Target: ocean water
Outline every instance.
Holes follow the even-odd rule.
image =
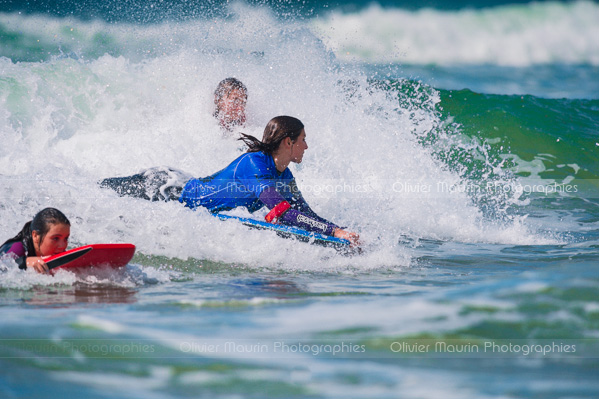
[[[0,259],[0,397],[175,398],[596,398],[599,394],[599,156],[599,3],[589,1],[512,3],[451,1],[354,3],[129,1],[121,2],[4,2],[0,8],[0,216],[3,240],[12,236],[41,208],[52,205],[64,211],[72,222],[71,246],[104,242],[133,242],[138,254],[123,270],[60,271],[54,277],[19,271],[12,260]],[[291,166],[305,198],[320,215],[361,234],[364,251],[353,257],[218,220],[202,210],[193,212],[175,203],[154,203],[119,196],[96,185],[101,178],[132,174],[148,167],[166,165],[203,177],[225,166],[242,151],[232,135],[223,135],[212,115],[212,93],[218,81],[233,75],[249,86],[248,121],[242,131],[260,137],[267,121],[275,115],[290,114],[304,121],[309,146],[302,164]]]

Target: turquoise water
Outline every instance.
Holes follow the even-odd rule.
[[[399,3],[392,5],[302,3],[214,4],[213,8],[176,2],[158,3],[60,3],[43,5],[27,10],[6,2],[0,13],[0,172],[0,221],[6,239],[38,210],[48,205],[62,209],[72,221],[72,246],[98,242],[134,242],[139,250],[129,266],[117,271],[100,269],[46,276],[21,272],[11,260],[0,260],[0,397],[199,398],[594,398],[598,396],[599,332],[599,162],[599,51],[596,44],[597,2],[547,2],[464,9],[460,2],[445,2],[418,9]],[[238,142],[223,136],[212,116],[212,93],[219,80],[230,75],[240,78],[249,88],[247,133],[260,136],[266,121],[278,113],[298,116],[305,123],[309,147],[302,163],[292,169],[307,200],[320,215],[360,232],[365,247],[361,256],[341,256],[333,250],[283,239],[266,231],[256,231],[169,203],[153,203],[117,196],[95,184],[101,178],[135,173],[150,166],[169,165],[201,177],[221,168],[240,152]]]

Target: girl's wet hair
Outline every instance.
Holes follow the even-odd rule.
[[[66,216],[59,210],[55,208],[45,208],[37,213],[31,221],[27,222],[16,236],[6,241],[5,244],[11,241],[23,241],[27,256],[35,256],[35,249],[31,232],[36,231],[40,236],[38,244],[39,246],[52,226],[58,224],[62,224],[70,226],[70,222]]]
[[[269,121],[264,131],[263,137],[261,141],[252,136],[242,133],[239,139],[245,143],[248,147],[247,152],[264,152],[270,154],[277,150],[280,144],[285,138],[289,137],[292,141],[296,141],[304,128],[303,124],[299,119],[289,116],[277,116]]]

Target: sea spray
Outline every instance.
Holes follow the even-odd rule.
[[[446,193],[397,189],[407,185],[440,184],[455,187],[477,178],[487,179],[493,168],[502,168],[492,157],[485,158],[484,145],[472,147],[481,158],[484,176],[469,176],[456,164],[442,154],[456,148],[454,138],[461,130],[447,129],[437,109],[440,94],[429,86],[405,80],[397,87],[372,81],[360,70],[339,65],[324,43],[301,24],[277,21],[266,9],[240,8],[221,23],[199,20],[163,25],[172,29],[162,30],[153,24],[130,29],[145,42],[132,42],[119,54],[106,54],[96,58],[58,56],[42,62],[3,62],[1,129],[3,140],[15,143],[1,158],[4,199],[10,204],[0,211],[8,230],[13,231],[41,207],[55,205],[74,219],[73,238],[78,242],[134,242],[141,253],[186,259],[193,258],[264,267],[311,269],[348,267],[373,268],[411,264],[411,250],[399,244],[400,237],[447,239],[469,242],[544,242],[521,224],[505,225],[494,202],[486,208],[469,193],[456,191]],[[176,203],[152,203],[119,196],[96,185],[101,178],[131,174],[152,166],[167,165],[197,176],[206,176],[226,166],[240,151],[240,144],[223,135],[212,115],[212,94],[217,82],[230,75],[240,78],[248,87],[248,124],[241,130],[260,138],[265,123],[274,115],[294,115],[305,123],[309,148],[302,164],[291,168],[313,209],[325,218],[359,232],[371,249],[365,256],[351,259],[335,256],[332,250],[301,246],[266,232],[250,231],[235,224],[219,222],[202,210],[193,212]],[[132,31],[113,31],[120,41],[126,43]],[[95,45],[81,36],[82,48]],[[138,59],[151,47],[157,49],[144,58]],[[319,190],[324,185],[342,189]]]

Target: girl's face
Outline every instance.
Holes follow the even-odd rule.
[[[68,240],[70,235],[70,226],[65,224],[58,223],[56,224],[52,224],[48,232],[44,237],[41,243],[39,242],[40,236],[38,232],[34,231],[32,233],[33,242],[37,256],[48,256],[64,252],[68,244]]]
[[[292,143],[291,152],[291,161],[295,163],[301,163],[303,158],[304,152],[308,147],[306,140],[305,130],[302,129],[302,131],[298,137],[295,142]]]

